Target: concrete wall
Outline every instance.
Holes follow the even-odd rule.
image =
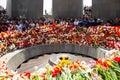
[[[93,10],[92,14],[93,16],[101,18],[106,21],[106,20],[111,19],[115,19],[116,17],[120,17],[120,6],[119,8],[120,4],[120,0],[93,0],[92,3],[93,4],[92,7],[92,12]]]
[[[8,14],[9,16],[14,17],[18,17],[20,15],[24,16],[22,15],[24,15],[29,18],[39,18],[43,16],[43,0],[9,0],[11,1],[8,0],[7,7],[8,7],[7,12],[7,13],[11,13],[13,15]]]
[[[82,14],[82,9],[83,3],[82,5],[82,0],[53,0],[53,16],[56,17],[62,17],[63,18],[74,17],[72,18],[76,17],[80,17]]]

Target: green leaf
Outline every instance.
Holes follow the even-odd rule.
[[[46,71],[46,76],[48,80],[52,80],[52,76],[50,70],[50,68],[48,67],[46,67],[47,73]]]
[[[112,70],[110,69],[111,76],[113,77],[113,80],[118,80],[117,77],[116,73]]]
[[[61,76],[57,76],[56,79],[57,80],[63,80]]]

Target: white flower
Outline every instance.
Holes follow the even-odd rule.
[[[86,62],[85,61],[81,61],[81,65],[84,65],[82,66],[86,65]]]

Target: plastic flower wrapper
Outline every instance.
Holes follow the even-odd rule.
[[[120,56],[120,51],[115,49],[113,49],[111,50],[106,52],[105,55],[106,58],[112,58],[116,56]]]
[[[91,59],[88,63],[88,65],[90,68],[94,68],[96,65],[96,61],[92,60]]]

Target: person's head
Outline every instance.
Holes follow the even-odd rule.
[[[75,18],[75,22],[76,21],[79,19]]]
[[[118,21],[119,19],[120,18],[116,17],[115,20]]]

